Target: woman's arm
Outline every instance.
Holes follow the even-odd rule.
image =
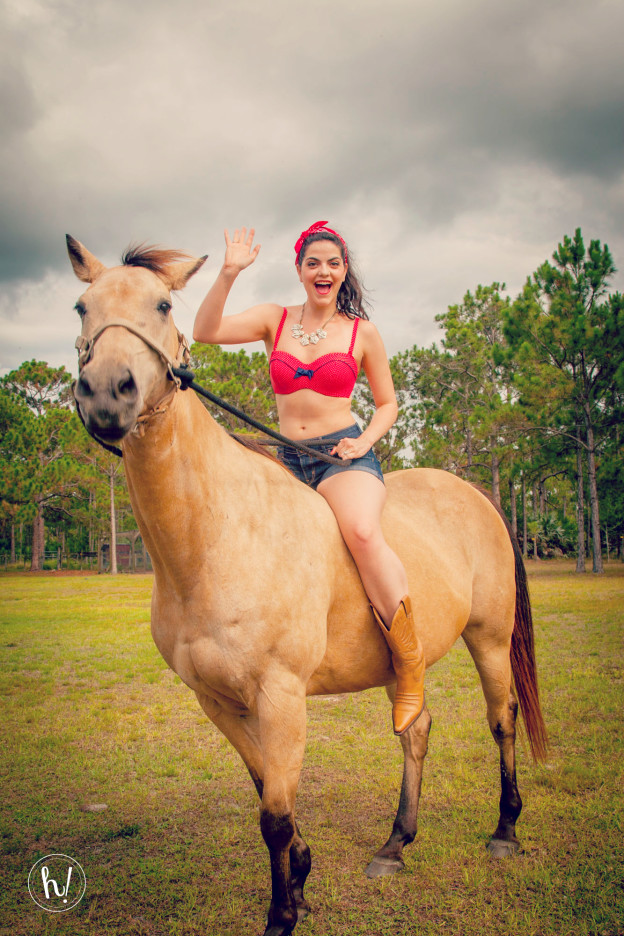
[[[357,439],[346,438],[345,442],[349,455],[344,457],[361,457],[372,448],[375,443],[386,434],[395,422],[398,414],[398,406],[387,355],[380,335],[373,323],[361,321],[359,330],[363,344],[362,366],[369,382],[375,405],[375,412],[370,422]],[[337,445],[331,453],[343,454]]]
[[[255,306],[237,315],[223,317],[224,308],[228,295],[239,273],[254,262],[260,249],[260,244],[253,247],[254,229],[250,229],[248,236],[246,228],[235,231],[231,240],[227,230],[225,231],[226,251],[223,265],[214,283],[198,309],[193,328],[193,340],[213,344],[239,344],[266,339],[268,332],[268,324],[275,306],[267,304]]]
[[[362,434],[368,439],[370,447],[386,434],[396,421],[398,410],[396,395],[388,359],[383,342],[376,327],[371,323],[367,323],[365,330],[365,342],[363,352],[362,365],[372,392],[376,410],[368,426]]]

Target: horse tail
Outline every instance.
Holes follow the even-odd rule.
[[[514,627],[511,638],[510,657],[513,688],[517,697],[528,738],[530,750],[534,761],[545,761],[548,748],[548,740],[546,728],[541,710],[539,698],[532,615],[526,572],[521,551],[516,537],[501,507],[493,499],[490,494],[479,487],[478,489],[494,506],[504,523],[513,548],[515,564],[515,576],[516,594]]]
[[[540,706],[534,643],[532,613],[528,589],[527,578],[522,555],[516,538],[508,524],[506,523],[514,551],[516,592],[515,619],[511,640],[510,656],[514,689],[517,695],[528,738],[531,753],[535,761],[545,761],[548,747],[547,732]]]

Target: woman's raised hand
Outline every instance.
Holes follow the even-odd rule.
[[[225,231],[226,250],[224,264],[224,268],[237,274],[249,266],[255,261],[260,249],[260,245],[252,246],[255,233],[253,228],[249,229],[249,234],[244,226],[241,230],[236,229],[231,239],[227,228]]]

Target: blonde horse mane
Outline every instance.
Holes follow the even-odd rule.
[[[245,448],[249,450],[265,457],[276,463],[291,475],[292,473],[277,456],[267,450],[261,442],[254,438],[231,431],[229,431],[229,435],[236,441]]]
[[[166,275],[168,266],[173,263],[184,262],[195,259],[192,255],[182,250],[162,248],[157,245],[143,244],[130,244],[122,256],[122,262],[123,266],[142,267],[160,276]]]

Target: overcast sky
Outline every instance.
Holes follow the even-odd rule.
[[[622,0],[206,0],[157,0],[132,4],[125,0],[2,0],[4,45],[0,99],[3,216],[0,273],[0,374],[33,357],[75,370],[74,339],[80,328],[73,306],[82,289],[70,269],[63,238],[68,231],[108,265],[114,265],[129,242],[149,241],[211,258],[173,305],[178,326],[190,337],[194,312],[222,263],[224,226],[254,225],[262,248],[257,263],[239,277],[226,311],[235,312],[261,300],[295,304],[302,296],[293,265],[293,245],[301,230],[321,218],[342,232],[359,263],[389,353],[433,342],[440,332],[433,318],[480,283],[504,282],[513,297],[527,277],[575,227],[609,245],[617,267],[624,269],[624,85],[621,48],[624,27]],[[624,275],[618,272],[612,288],[624,289]]]

